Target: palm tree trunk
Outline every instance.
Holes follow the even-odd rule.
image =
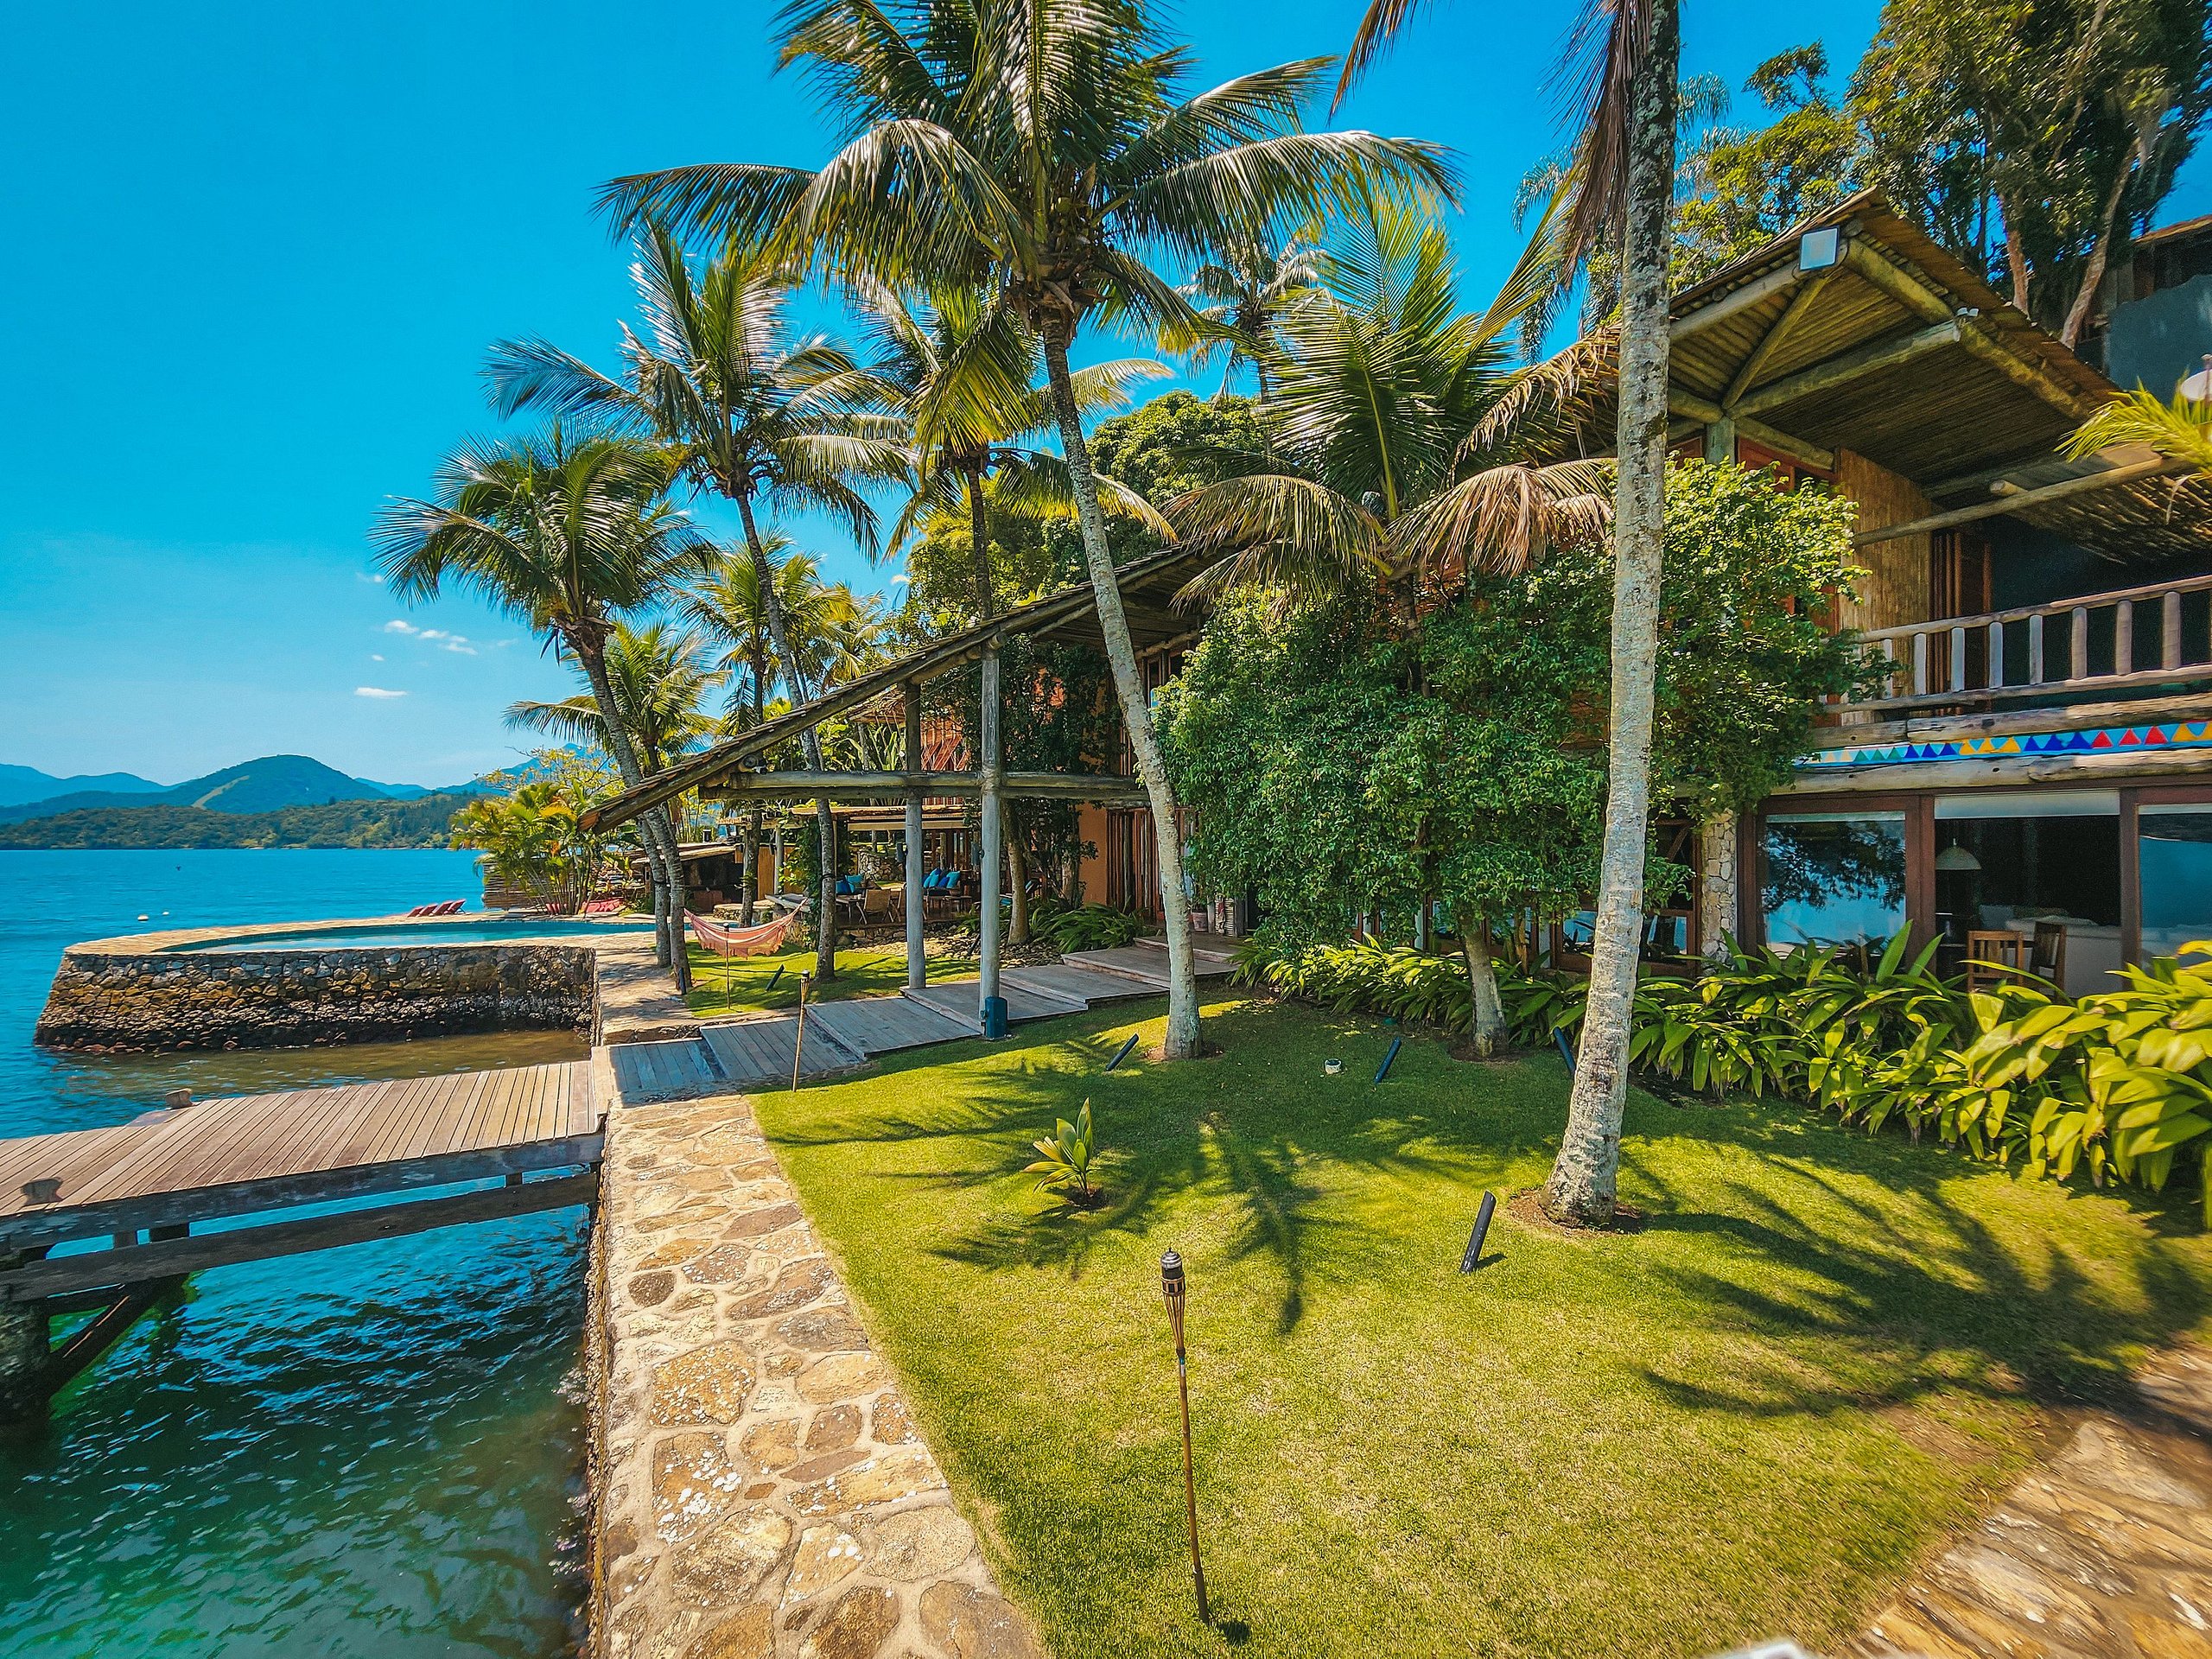
[[[1009,945],[1021,945],[1029,942],[1028,868],[1026,850],[1016,822],[1015,803],[1002,798],[1001,810],[1009,886],[1010,910],[1005,943]]]
[[[680,858],[666,809],[658,806],[644,815],[640,824],[655,893],[657,962],[670,968],[680,993],[690,990],[690,977],[683,937],[682,908],[684,895]],[[613,760],[626,787],[636,788],[645,774],[620,714],[607,671],[603,645],[599,639],[579,633],[569,642],[583,666]]]
[[[1154,821],[1170,973],[1168,1018],[1164,1052],[1168,1059],[1189,1058],[1198,1050],[1199,1017],[1180,836],[1175,800],[1155,736],[1099,507],[1095,476],[1090,462],[1072,386],[1065,334],[1047,329],[1043,340],[1053,404],[1071,478],[1101,631],[1138,771],[1146,788]]]
[[[1608,796],[1587,1007],[1564,1137],[1542,1200],[1552,1217],[1575,1225],[1610,1224],[1614,1211],[1631,1014],[1641,941],[1662,543],[1669,365],[1669,276],[1680,22],[1675,0],[1655,0],[1649,53],[1631,97],[1622,284]]]
[[[1482,916],[1470,916],[1460,918],[1461,949],[1467,969],[1471,999],[1470,1045],[1475,1053],[1485,1058],[1494,1054],[1503,1035],[1505,1023],[1491,946],[1489,918]]]
[[[989,549],[988,505],[981,474],[972,469],[964,474],[969,509],[973,575],[977,619],[986,621],[998,613]],[[1001,798],[1001,823],[1011,880],[1011,912],[1004,943],[1020,945],[1028,940],[1028,912],[1026,891],[1027,868],[1016,826],[1014,803]],[[979,920],[979,926],[992,925],[988,914]]]
[[[790,690],[795,709],[811,699],[806,680],[789,644],[782,604],[752,509],[748,493],[734,490],[730,493],[737,504],[761,595],[772,648]],[[834,816],[827,796],[816,802],[818,861],[817,890],[814,898],[817,982],[827,983],[836,976],[836,841]],[[803,735],[804,747],[811,769],[824,770],[817,731],[810,727]]]

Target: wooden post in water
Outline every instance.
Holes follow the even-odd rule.
[[[910,792],[906,802],[905,917],[907,988],[920,991],[926,984],[925,901],[922,888],[924,873],[924,798],[918,787]],[[905,767],[911,774],[923,772],[920,696],[918,684],[910,681],[904,686]]]
[[[30,1422],[43,1415],[47,1408],[50,1349],[48,1311],[42,1298],[22,1300],[0,1300],[0,1425]],[[21,1265],[24,1258],[19,1254],[0,1252],[0,1268]]]

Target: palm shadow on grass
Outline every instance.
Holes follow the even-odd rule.
[[[2059,1225],[2036,1236],[2033,1258],[2005,1240],[1956,1188],[2016,1179],[1956,1150],[1840,1127],[1788,1103],[1739,1103],[1675,1133],[1753,1154],[1762,1163],[1758,1182],[1732,1173],[1694,1189],[1662,1170],[1668,1134],[1637,1138],[1624,1147],[1624,1181],[1655,1196],[1647,1231],[1732,1247],[1684,1254],[1654,1270],[1720,1325],[1755,1334],[1775,1357],[1724,1376],[1645,1373],[1652,1388],[1681,1407],[1758,1416],[1827,1416],[1840,1411],[1913,1405],[1936,1395],[2057,1407],[2131,1402],[2126,1374],[2147,1350],[2181,1338],[2212,1316],[2212,1284],[2171,1252],[2167,1242],[2185,1232],[2172,1201],[2133,1192],[2099,1200],[2047,1185],[2024,1183],[2025,1198],[2050,1206]],[[2115,1201],[2124,1214],[2102,1218],[2151,1236],[2124,1265],[2106,1256],[2104,1280],[2086,1270],[2064,1226],[2069,1208]],[[1809,1370],[1805,1356],[1817,1350],[1827,1357]]]

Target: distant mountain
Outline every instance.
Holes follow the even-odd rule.
[[[255,814],[347,801],[418,799],[432,792],[417,786],[385,785],[345,774],[307,756],[283,755],[260,758],[169,787],[85,789],[0,806],[0,823],[19,823],[75,812],[156,806],[200,808],[221,813]]]
[[[0,807],[44,800],[74,792],[99,792],[113,795],[142,794],[163,791],[164,785],[127,772],[57,777],[28,766],[0,763]]]
[[[355,799],[253,812],[215,810],[175,804],[77,810],[0,827],[0,851],[20,849],[325,848],[440,848],[448,845],[450,819],[468,798],[453,793],[429,793],[412,800]]]

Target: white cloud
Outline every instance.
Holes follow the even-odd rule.
[[[356,572],[358,581],[372,585],[382,585],[385,581],[384,575],[377,573],[365,572]]]
[[[478,655],[476,648],[465,636],[442,629],[419,627],[402,619],[393,619],[384,625],[383,632],[416,639],[442,649],[460,654]]]
[[[381,653],[371,653],[371,661],[381,663],[386,659]]]
[[[356,688],[354,695],[359,697],[381,700],[404,697],[407,694],[404,690],[387,689],[371,685],[362,685]]]

